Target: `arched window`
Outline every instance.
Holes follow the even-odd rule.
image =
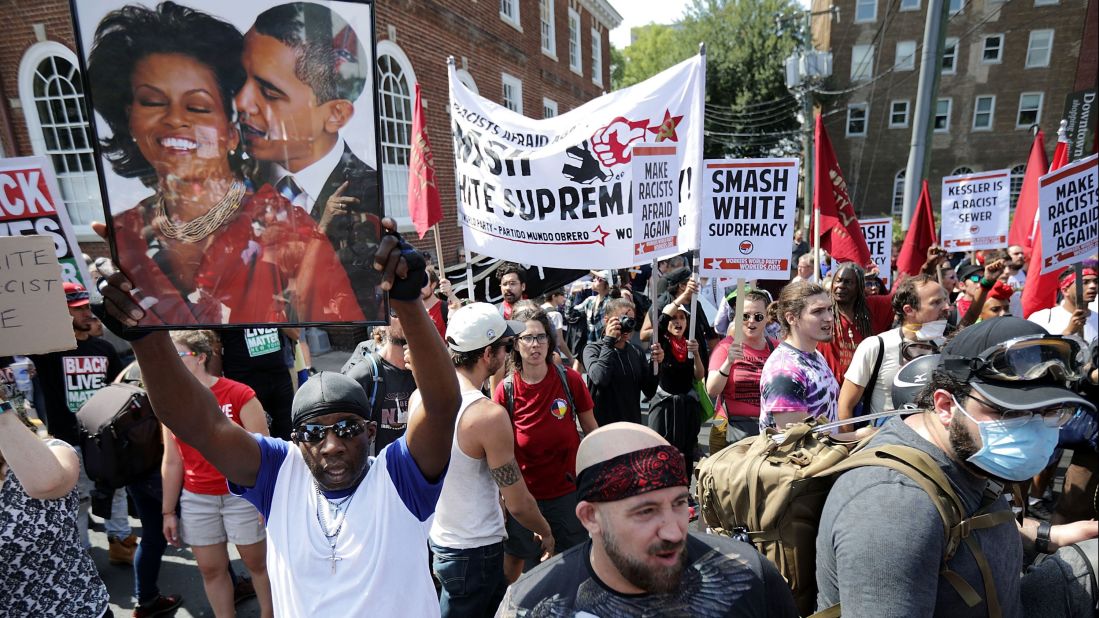
[[[959,166],[953,170],[950,174],[950,176],[962,175],[973,174],[974,170],[967,166]]]
[[[475,82],[471,74],[465,69],[456,69],[456,75],[457,79],[471,91],[476,94],[480,94]]]
[[[410,224],[407,201],[408,168],[411,146],[412,109],[416,79],[411,63],[402,50],[394,42],[386,40],[377,43],[378,87],[380,98],[380,114],[383,183],[385,212],[400,224]]]
[[[1019,164],[1011,168],[1010,173],[1010,207],[1014,208],[1018,200],[1022,187],[1026,169],[1026,164]]]
[[[906,169],[902,169],[896,173],[894,178],[893,191],[892,212],[893,216],[901,216],[903,213],[904,193],[905,187]]]
[[[76,232],[81,236],[91,235],[90,222],[103,216],[101,197],[89,126],[90,118],[86,107],[78,62],[74,53],[59,42],[48,41],[36,44],[27,50],[20,62],[19,81],[20,98],[34,154],[48,156],[52,162],[64,203]]]

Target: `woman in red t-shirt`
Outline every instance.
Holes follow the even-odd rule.
[[[250,573],[263,618],[270,618],[273,614],[269,580],[266,570],[265,532],[259,513],[245,499],[229,494],[226,478],[193,447],[177,439],[168,428],[164,427],[164,452],[162,465],[164,536],[173,545],[180,547],[182,542],[190,545],[201,574],[205,591],[215,615],[220,618],[234,616],[234,590],[229,571],[229,556],[226,543],[233,541]],[[206,364],[213,356],[213,342],[216,337],[211,331],[173,331],[172,338],[178,353],[194,377],[213,392],[222,411],[235,422],[251,432],[269,436],[265,412],[251,388],[239,382],[211,375]]]
[[[586,540],[588,535],[575,516],[576,497],[575,462],[580,439],[576,426],[578,421],[585,434],[597,429],[591,395],[580,374],[570,368],[564,368],[568,391],[560,378],[558,366],[553,363],[556,335],[545,311],[536,306],[516,309],[512,319],[525,323],[525,329],[518,337],[509,359],[510,378],[514,393],[510,407],[504,381],[497,384],[493,399],[507,409],[512,418],[515,435],[515,456],[527,486],[552,530],[558,553]],[[505,544],[505,573],[511,582],[517,578],[524,561],[531,565],[537,564],[537,544],[533,542],[532,535],[509,516],[507,524],[509,537]]]
[[[758,434],[760,407],[760,377],[764,364],[776,344],[764,335],[768,300],[762,292],[750,291],[745,294],[741,329],[743,336],[743,343],[734,343],[734,325],[730,325],[729,334],[715,348],[710,357],[706,384],[708,393],[715,401],[715,422],[711,428],[709,443],[711,454],[744,437]]]

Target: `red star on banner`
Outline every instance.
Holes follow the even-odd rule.
[[[656,135],[656,142],[663,142],[665,139],[676,142],[678,141],[676,131],[678,124],[683,120],[683,115],[671,117],[670,111],[666,109],[664,117],[660,124],[654,126],[648,127],[648,131]]]

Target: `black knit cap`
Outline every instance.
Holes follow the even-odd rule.
[[[292,406],[292,426],[297,426],[320,416],[335,413],[352,413],[369,420],[371,407],[366,393],[356,380],[340,373],[324,371],[310,377],[295,394]]]

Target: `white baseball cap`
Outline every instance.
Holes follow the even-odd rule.
[[[450,314],[446,332],[446,341],[450,349],[457,352],[467,352],[481,349],[505,337],[515,336],[525,330],[525,324],[521,322],[505,320],[496,307],[488,303],[478,302],[464,306]]]

